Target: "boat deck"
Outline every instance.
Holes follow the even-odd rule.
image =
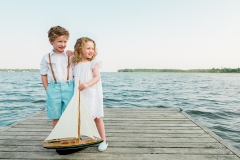
[[[109,147],[105,152],[97,152],[97,146],[90,147],[68,155],[60,155],[54,150],[42,148],[42,141],[48,136],[52,129],[51,125],[51,121],[46,118],[45,111],[36,114],[22,121],[16,123],[0,131],[0,159],[85,159],[102,160],[115,159],[134,160],[138,159],[151,160],[224,160],[240,160],[240,151],[235,148],[185,113],[186,112],[180,112],[176,109],[146,108],[104,108],[105,115],[104,120]]]

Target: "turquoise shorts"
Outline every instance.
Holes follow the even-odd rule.
[[[49,83],[49,84],[46,90],[47,98],[47,116],[48,118],[53,120],[55,119],[59,119],[66,108],[72,97],[74,92],[74,82],[72,81],[68,81],[70,82],[56,82],[58,83],[53,82]]]

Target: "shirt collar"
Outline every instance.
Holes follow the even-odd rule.
[[[50,52],[50,56],[54,55],[52,54],[57,54],[52,50]],[[64,55],[66,55],[66,52],[64,51],[61,53]]]

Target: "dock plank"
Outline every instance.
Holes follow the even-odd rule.
[[[104,108],[105,112],[104,122],[105,124],[107,138],[109,142],[109,148],[103,153],[97,151],[97,147],[95,146],[81,150],[73,154],[65,155],[59,155],[54,150],[42,148],[42,142],[52,130],[50,120],[46,118],[46,113],[43,111],[0,131],[0,159],[89,159],[107,159],[122,159],[126,160],[130,159],[149,160],[170,160],[190,160],[194,159],[203,160],[227,160],[235,160],[240,159],[240,152],[235,148],[209,130],[184,112],[179,112],[178,109],[156,108]]]
[[[40,155],[40,153],[38,152],[10,152],[12,153],[6,152],[2,152],[1,157],[4,158],[9,159],[10,156],[12,160],[13,159],[32,159],[36,160],[49,159],[75,159],[88,160],[101,159],[99,158],[106,160],[136,160],[160,160],[158,159],[165,160],[239,160],[239,158],[233,155],[189,155],[169,154],[116,154],[102,153],[98,153],[97,151],[94,153],[83,153],[80,151],[82,153],[76,153],[68,155],[59,155],[55,152],[43,152],[45,153]]]

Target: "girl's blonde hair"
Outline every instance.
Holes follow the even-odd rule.
[[[74,56],[72,62],[75,64],[80,63],[78,62],[82,61],[82,55],[84,51],[86,43],[90,41],[91,42],[93,42],[94,46],[94,53],[91,59],[90,57],[89,60],[91,61],[95,58],[97,54],[96,45],[95,41],[87,37],[83,37],[78,39],[77,40],[74,47],[74,54],[73,52]]]

